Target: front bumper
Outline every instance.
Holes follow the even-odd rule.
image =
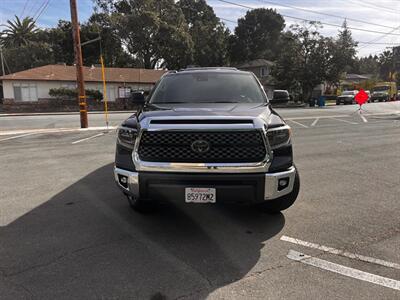
[[[296,174],[296,170],[293,166],[285,171],[273,173],[245,173],[233,174],[175,173],[147,172],[133,172],[115,167],[114,172],[115,180],[119,188],[125,193],[136,197],[156,199],[164,199],[169,200],[184,199],[185,187],[207,187],[216,188],[217,200],[219,202],[258,203],[279,198],[292,192]]]

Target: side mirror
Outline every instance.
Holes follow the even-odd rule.
[[[145,102],[145,95],[144,91],[135,91],[131,93],[131,101],[136,104],[144,104]]]

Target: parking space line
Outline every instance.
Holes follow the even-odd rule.
[[[359,113],[360,118],[362,119],[364,123],[367,123],[368,121],[364,115],[361,114],[363,113]]]
[[[303,124],[298,122],[291,119],[287,119],[292,122],[293,122],[293,123],[303,127],[306,128],[307,128],[309,127]]]
[[[359,123],[348,121],[349,120],[340,119],[333,117],[330,118],[338,121],[341,121],[349,124],[356,125]]]
[[[0,139],[0,143],[2,141],[5,141],[19,138],[23,137],[37,134],[36,132],[32,132],[30,133],[24,134],[16,136],[8,137],[9,138]]]
[[[349,277],[364,281],[396,290],[400,290],[400,281],[366,272],[334,263],[314,257],[306,255],[302,253],[293,250],[289,250],[287,257],[292,260],[296,261],[319,268],[325,270],[343,275]]]
[[[317,118],[312,122],[311,127],[314,127],[316,125],[320,118]]]
[[[14,130],[4,131],[0,131],[0,136],[9,135],[19,134],[38,133],[44,133],[42,134],[51,133],[59,133],[80,132],[93,131],[108,130],[112,130],[118,128],[115,126],[109,126],[108,128],[106,127],[100,127],[78,128],[56,128],[30,129]]]
[[[72,142],[72,144],[75,144],[85,141],[98,137],[104,135],[104,133],[98,133],[100,134],[96,134],[96,135],[85,138]]]
[[[395,263],[382,260],[370,257],[352,253],[338,249],[326,246],[308,242],[304,241],[294,238],[283,235],[280,240],[307,247],[319,250],[325,252],[346,257],[349,258],[375,264],[400,270],[400,264]]]

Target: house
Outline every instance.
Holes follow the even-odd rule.
[[[275,88],[274,82],[272,77],[271,74],[272,67],[274,66],[274,63],[265,59],[256,59],[243,64],[237,66],[237,68],[241,70],[253,72],[257,77],[260,81],[264,87],[264,89],[270,99],[272,98],[273,92]]]
[[[3,111],[62,111],[77,110],[76,102],[69,99],[62,100],[53,98],[49,95],[49,90],[56,88],[68,88],[72,89],[76,88],[76,67],[64,65],[48,65],[30,69],[0,77],[3,88]],[[138,69],[132,68],[106,68],[105,72],[107,92],[107,98],[110,109],[124,109],[127,105],[127,90],[150,90],[159,79],[165,71],[161,70]],[[103,93],[102,73],[100,67],[93,66],[91,67],[84,67],[84,72],[85,88],[99,91]],[[89,110],[101,109],[102,103],[89,102],[90,98],[88,101]]]

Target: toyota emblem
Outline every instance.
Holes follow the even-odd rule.
[[[201,154],[208,152],[210,148],[210,144],[207,141],[203,140],[195,140],[191,145],[191,149],[195,152]]]

